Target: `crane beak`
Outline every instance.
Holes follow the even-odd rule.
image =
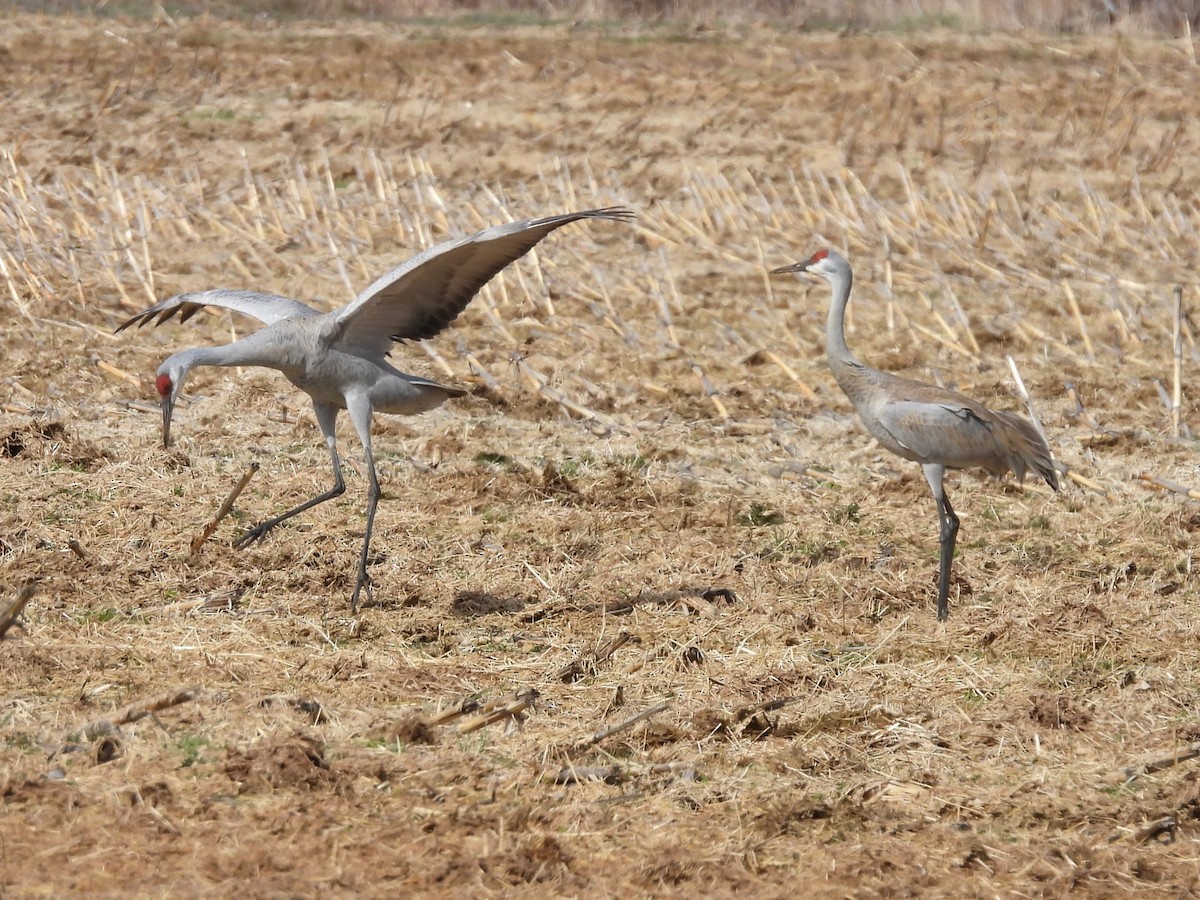
[[[799,262],[784,266],[771,270],[769,274],[776,275],[791,273],[795,273],[806,272],[808,268],[808,261]]]
[[[168,449],[171,445],[170,428],[174,405],[174,392],[172,391],[162,398],[161,403],[163,418],[163,428],[162,432],[164,449]]]

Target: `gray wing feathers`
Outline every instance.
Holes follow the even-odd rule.
[[[179,294],[166,299],[138,313],[120,325],[115,332],[120,332],[133,325],[141,327],[151,323],[157,326],[177,315],[181,323],[185,323],[206,306],[221,307],[253,317],[268,325],[290,318],[315,316],[319,313],[304,303],[281,296],[245,290],[216,289],[207,291]]]
[[[630,210],[613,207],[504,224],[430,248],[379,278],[337,315],[336,344],[362,352],[387,353],[393,341],[426,339],[437,334],[453,321],[487,282],[512,262],[524,255],[553,230],[580,219],[609,219],[626,222],[634,217]]]
[[[967,445],[978,443],[978,438],[983,437],[988,444],[986,432],[978,433],[972,428],[964,429],[964,420],[955,410],[940,404],[893,400],[885,405],[879,415],[879,422],[883,429],[918,461],[923,463],[933,461],[938,457],[948,456],[978,458],[979,452],[971,452]],[[946,459],[946,465],[956,466],[956,462]]]
[[[971,401],[963,403],[894,401],[887,404],[879,418],[880,425],[919,462],[938,463],[954,468],[981,467],[995,474],[1011,471],[1021,480],[1032,469],[1057,491],[1057,476],[1048,446],[1033,425],[1023,418],[1014,414],[990,410]]]
[[[1009,468],[1023,480],[1027,468],[1033,470],[1055,490],[1059,489],[1057,473],[1051,452],[1044,438],[1031,422],[1015,414],[999,411],[989,411],[1005,426],[1002,431],[1003,441],[1006,448]]]

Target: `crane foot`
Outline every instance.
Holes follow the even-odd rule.
[[[233,546],[236,549],[243,549],[256,541],[261,540],[267,533],[274,523],[268,522],[264,522],[250,529],[244,533],[234,541]]]
[[[361,571],[351,599],[351,609],[352,615],[357,614],[358,602],[360,593],[365,587],[366,597],[365,604],[373,603],[373,584],[369,575],[365,571]]]

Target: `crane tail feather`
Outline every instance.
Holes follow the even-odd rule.
[[[1040,432],[1025,418],[1009,413],[992,410],[1003,427],[996,432],[1003,443],[1005,460],[1008,466],[1020,480],[1024,480],[1026,473],[1031,470],[1043,479],[1056,492],[1059,488],[1057,472],[1050,449]]]

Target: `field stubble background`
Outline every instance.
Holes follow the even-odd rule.
[[[234,877],[252,894],[416,891],[792,893],[798,871],[833,894],[1195,890],[1199,801],[1192,763],[1150,767],[1200,739],[1191,539],[1200,522],[1192,501],[1137,480],[1143,474],[1196,485],[1195,445],[1174,437],[1158,385],[1171,382],[1172,285],[1196,305],[1196,61],[1186,44],[1126,40],[659,30],[99,21],[12,16],[0,44],[5,120],[0,156],[0,293],[6,314],[0,564],[12,590],[36,576],[40,591],[1,652],[2,885],[16,893],[83,890],[200,893]],[[112,327],[158,296],[213,286],[250,286],[333,306],[421,247],[496,222],[619,202],[638,210],[638,224],[591,223],[564,228],[497,280],[442,337],[396,352],[399,367],[478,387],[474,395],[417,418],[378,417],[375,438],[384,482],[372,566],[378,604],[353,621],[345,610],[363,521],[364,480],[351,474],[348,493],[242,553],[229,547],[239,529],[327,486],[327,458],[305,397],[272,372],[197,371],[169,453],[160,449],[151,375],[171,350],[246,333],[247,323],[222,315],[113,337]],[[845,249],[859,276],[849,339],[863,358],[1019,411],[1005,355],[1014,358],[1071,480],[1060,495],[957,475],[950,490],[963,522],[948,626],[933,621],[937,517],[918,468],[885,455],[862,431],[822,363],[828,287],[764,276],[825,243]],[[263,467],[198,557],[187,547],[252,459]],[[1185,378],[1198,356],[1190,317],[1181,336]],[[656,707],[659,712],[593,741],[594,734]],[[159,699],[157,714],[105,727]],[[347,427],[341,443],[352,468],[360,451]]]

